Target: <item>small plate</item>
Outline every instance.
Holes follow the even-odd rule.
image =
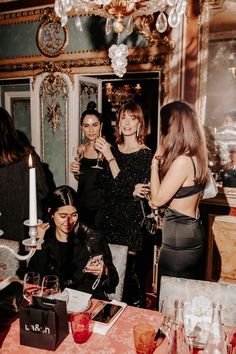
[[[71,311],[68,310],[68,306],[67,308],[67,312],[68,314],[72,314],[78,312],[84,312],[90,308],[92,304],[91,298],[88,302],[88,303],[81,307],[78,307],[78,309]]]

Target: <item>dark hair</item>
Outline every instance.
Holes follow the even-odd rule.
[[[26,156],[28,152],[28,148],[22,144],[18,137],[17,132],[14,126],[14,122],[12,118],[8,112],[2,107],[0,107],[0,165],[9,165],[22,159]]]
[[[123,134],[122,136],[119,131],[119,125],[120,119],[122,114],[126,112],[130,114],[136,118],[139,122],[140,125],[139,130],[139,135],[137,138],[138,143],[141,144],[144,142],[145,124],[144,117],[142,109],[140,105],[133,101],[130,101],[124,105],[118,110],[116,122],[116,138],[117,136],[116,143],[119,144],[124,142]]]
[[[102,123],[102,118],[100,113],[95,109],[97,105],[94,101],[90,101],[87,105],[87,109],[83,112],[81,116],[80,123],[82,126],[83,122],[83,121],[86,115],[93,115],[97,117],[100,123]]]
[[[48,213],[51,216],[57,211],[59,207],[70,205],[75,207],[77,211],[78,209],[78,198],[77,194],[74,189],[69,186],[64,185],[58,187],[49,195],[48,200],[48,208],[50,209]]]
[[[196,156],[198,167],[195,182],[198,183],[203,183],[206,181],[207,169],[207,152],[205,135],[202,127],[199,122],[193,109],[186,103],[182,101],[175,101],[170,103],[169,103],[162,107],[160,112],[161,120],[161,138],[160,142],[164,150],[160,168],[160,176],[164,177],[174,160],[181,155]]]

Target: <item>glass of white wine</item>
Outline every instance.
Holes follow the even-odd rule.
[[[84,153],[83,155],[83,151],[80,147],[79,149],[79,146],[75,146],[74,148],[73,146],[73,150],[72,153],[75,160],[76,161],[80,164],[81,158],[82,160]],[[76,176],[82,175],[85,174],[81,171],[79,171],[73,174]]]
[[[30,305],[32,302],[32,297],[35,296],[39,296],[40,294],[41,289],[40,282],[40,274],[36,272],[29,272],[24,275],[23,289],[23,296],[28,302]]]

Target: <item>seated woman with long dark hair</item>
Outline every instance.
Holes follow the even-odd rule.
[[[29,266],[29,270],[38,272],[43,276],[47,274],[55,274],[60,278],[61,288],[68,287],[83,291],[90,293],[96,298],[103,299],[107,298],[106,294],[114,292],[115,288],[118,283],[118,274],[113,264],[110,249],[100,232],[91,229],[79,223],[78,206],[78,197],[75,191],[69,186],[59,186],[51,195],[48,201],[48,222],[43,224],[39,228],[39,236],[44,238],[42,249],[37,251],[30,261]],[[88,264],[90,257],[95,255],[102,255],[102,260],[94,264]]]

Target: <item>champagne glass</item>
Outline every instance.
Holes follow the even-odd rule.
[[[73,146],[73,150],[72,153],[75,160],[76,161],[80,164],[81,158],[82,160],[84,153],[83,155],[83,151],[80,147],[79,149],[79,146],[75,146],[74,148]],[[85,174],[81,171],[79,171],[73,174],[76,176],[82,175]]]
[[[32,296],[39,296],[40,294],[41,287],[40,286],[40,274],[36,272],[29,272],[25,274],[23,284],[23,296],[28,302],[30,305],[32,302]]]
[[[42,297],[50,299],[60,299],[60,295],[61,293],[59,279],[56,275],[47,275],[43,277],[43,278],[41,290]]]
[[[95,149],[97,152],[97,161],[95,166],[91,166],[92,168],[99,169],[103,169],[102,164],[104,157],[103,153],[99,151],[95,148]],[[96,140],[95,141],[96,143]]]
[[[150,181],[146,179],[144,181],[145,184],[148,184],[149,190],[145,195],[145,198],[149,201],[151,198],[150,183]],[[146,216],[146,217],[151,219],[156,217],[155,210],[156,209],[151,208],[151,213]]]

